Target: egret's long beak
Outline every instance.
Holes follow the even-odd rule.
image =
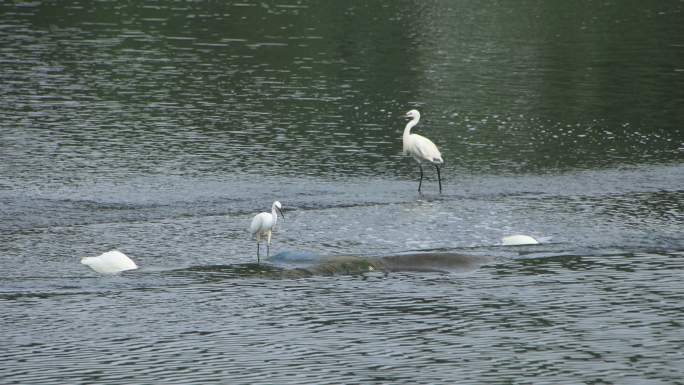
[[[284,220],[284,215],[282,209],[276,207],[276,208]]]

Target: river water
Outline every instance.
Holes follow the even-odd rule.
[[[599,2],[522,1],[272,2],[4,2],[0,13],[0,384],[226,384],[417,383],[682,384],[684,376],[684,150],[684,5],[681,1]],[[416,107],[423,117],[414,131],[432,139],[443,152],[444,192],[439,194],[434,170],[426,166],[422,194],[417,194],[419,167],[401,153],[402,114]],[[273,236],[272,258],[257,266],[255,242],[246,231],[253,214],[268,210],[275,199],[281,201],[286,213]],[[80,259],[113,249],[121,250],[137,262],[141,269],[104,277],[80,264]],[[542,242],[531,246],[501,246],[502,236],[527,233]]]

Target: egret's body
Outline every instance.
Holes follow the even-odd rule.
[[[284,217],[282,210],[282,206],[279,201],[275,201],[272,206],[271,213],[263,212],[258,214],[253,218],[249,229],[251,234],[256,237],[257,247],[257,256],[258,264],[260,261],[260,242],[262,237],[266,235],[267,241],[267,257],[270,253],[270,248],[272,232],[276,225],[278,219],[277,215],[278,211]]]
[[[411,129],[418,124],[420,117],[420,113],[416,110],[411,110],[404,116],[411,119],[406,125],[403,134],[403,154],[412,156],[418,162],[421,174],[418,191],[421,191],[423,172],[422,163],[428,163],[433,164],[437,171],[440,194],[442,190],[440,170],[439,166],[444,163],[440,152],[436,145],[429,139],[420,135],[411,133]]]
[[[123,253],[117,250],[112,250],[95,257],[85,257],[81,259],[81,263],[88,266],[99,273],[106,274],[114,274],[128,270],[136,269],[139,267],[130,258]]]

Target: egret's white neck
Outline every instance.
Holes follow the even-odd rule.
[[[274,229],[275,227],[278,218],[277,214],[277,210],[275,205],[272,206],[272,210],[273,224]]]
[[[410,134],[411,128],[415,126],[418,122],[420,118],[419,116],[413,118],[406,124],[403,135],[403,153],[406,154],[408,153],[408,147],[410,140]]]
[[[410,131],[414,126],[418,124],[420,118],[419,117],[415,117],[406,124],[403,135],[404,138],[408,137],[410,135]]]

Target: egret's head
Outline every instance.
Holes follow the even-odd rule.
[[[408,111],[405,115],[405,118],[409,118],[413,120],[415,119],[419,119],[420,118],[420,114],[418,110],[413,109],[413,110]]]
[[[282,206],[280,202],[279,201],[275,201],[273,205],[276,210],[277,208],[277,210],[283,218],[284,220],[284,215],[282,210]]]

